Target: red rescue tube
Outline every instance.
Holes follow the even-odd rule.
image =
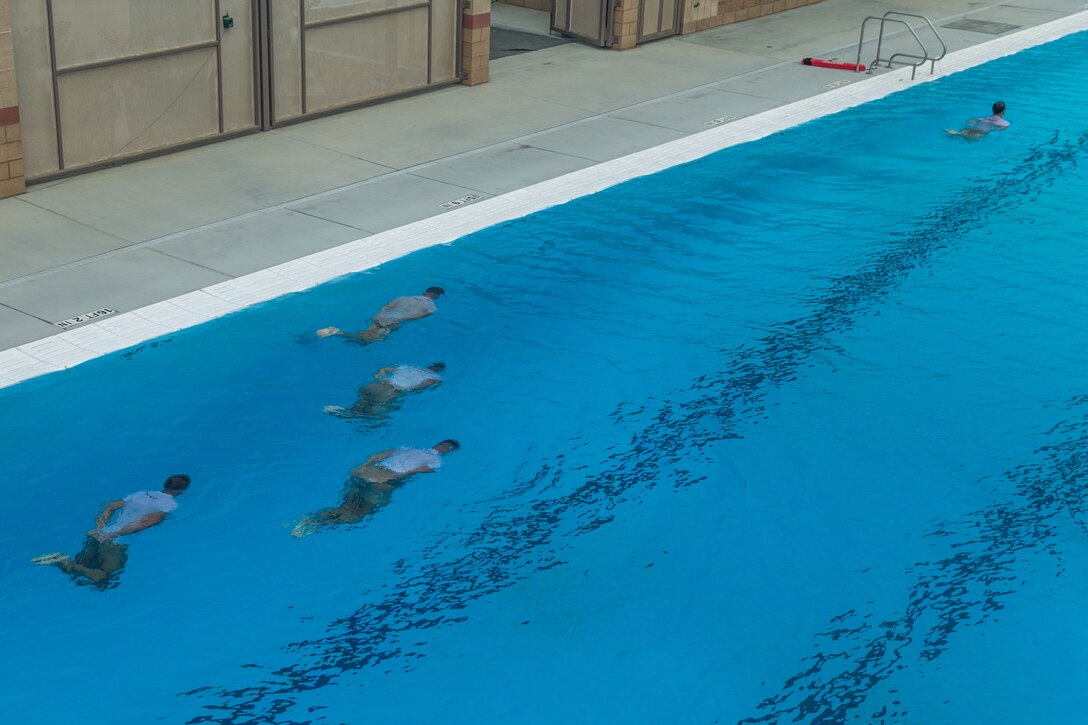
[[[863,64],[845,63],[821,60],[815,58],[807,57],[802,59],[802,64],[827,68],[857,71],[865,71],[867,67]]]

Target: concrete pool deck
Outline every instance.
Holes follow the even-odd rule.
[[[0,201],[0,387],[194,324],[277,294],[292,291],[511,218],[621,181],[707,152],[693,134],[744,131],[747,118],[825,94],[831,103],[801,112],[783,109],[782,128],[834,110],[845,94],[894,82],[906,87],[903,72],[864,75],[799,65],[804,55],[853,61],[861,20],[898,6],[857,0],[827,0],[822,3],[747,22],[660,41],[620,53],[570,43],[492,61],[490,84],[470,88],[459,86],[259,134],[31,187],[25,195]],[[961,0],[919,0],[909,10],[930,16],[953,53],[1080,13],[1085,0],[1030,0],[982,5]],[[105,307],[120,313],[141,310],[122,326],[116,315],[65,332],[53,323]],[[666,144],[674,149],[647,166],[646,157],[615,160]],[[511,16],[511,29],[526,30],[533,20],[522,13]],[[960,19],[983,21],[970,30],[941,27]],[[567,188],[533,186],[563,176]],[[1017,27],[996,37],[993,22]],[[504,7],[496,6],[494,25],[502,26]],[[956,70],[945,60],[937,72]]]

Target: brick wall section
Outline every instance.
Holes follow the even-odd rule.
[[[639,11],[639,0],[619,0],[614,9],[612,30],[614,39],[612,48],[618,50],[627,50],[636,46],[638,35]]]
[[[489,77],[490,25],[490,0],[470,0],[469,6],[463,10],[462,21],[462,64],[463,84],[472,86],[487,82]]]
[[[684,0],[684,20],[680,34],[686,34],[724,25],[760,17],[817,3],[822,0]]]
[[[16,195],[25,191],[25,184],[18,101],[16,89],[13,44],[11,26],[10,0],[0,0],[0,198]]]

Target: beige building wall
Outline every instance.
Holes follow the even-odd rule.
[[[470,86],[485,83],[489,80],[490,26],[491,17],[490,8],[490,0],[470,0],[462,13],[462,83]]]
[[[0,0],[0,198],[11,196],[21,193],[25,190],[25,183],[18,96],[16,83],[11,18],[11,0]]]
[[[817,3],[822,0],[683,0],[684,4],[681,30],[681,34],[686,34],[767,15]]]

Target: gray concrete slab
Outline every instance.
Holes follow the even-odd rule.
[[[558,58],[548,65],[536,64],[516,68],[499,76],[504,84],[509,84],[517,95],[570,105],[594,113],[607,112],[720,80],[723,76],[721,64],[728,61],[731,75],[761,68],[778,61],[721,51],[694,44],[661,41],[617,54],[596,52],[588,56],[580,55]]]
[[[1086,9],[1085,4],[1083,0],[1015,0],[1015,2],[1009,4],[1024,8],[1030,8],[1051,10],[1062,13],[1064,15]]]
[[[561,103],[525,97],[504,86],[488,84],[470,89],[456,87],[409,99],[289,127],[274,133],[396,169],[403,169],[483,147],[587,117],[590,113]],[[575,46],[568,45],[502,60],[506,61],[527,55],[538,55]]]
[[[864,82],[868,75],[847,71],[808,66],[797,63],[770,68],[761,73],[744,76],[724,82],[717,87],[732,92],[785,102],[791,102],[806,98],[836,87],[835,84]]]
[[[966,18],[1014,25],[1020,27],[1036,25],[1058,19],[1067,13],[1061,11],[1047,8],[1022,7],[1017,3],[989,8],[966,14]],[[993,34],[988,37],[995,37]]]
[[[43,189],[31,188],[26,197],[31,202],[135,243],[268,207],[390,171],[386,167],[276,134],[260,134],[71,178]]]
[[[286,209],[277,209],[265,213],[200,230],[184,233],[154,244],[152,248],[164,254],[214,270],[228,276],[240,276],[363,237],[368,234],[356,228]]]
[[[151,250],[134,249],[94,260],[82,265],[63,268],[39,278],[0,287],[0,304],[50,322],[62,320],[102,307],[109,307],[121,313],[226,280],[228,276]]]
[[[5,349],[48,337],[60,331],[57,327],[19,311],[0,304],[0,350]]]
[[[548,133],[532,137],[525,142],[528,146],[601,162],[627,155],[643,149],[669,142],[687,135],[683,132],[637,121],[605,116],[582,122]]]
[[[590,160],[535,148],[515,143],[502,145],[484,152],[433,164],[414,172],[418,175],[490,194],[501,194],[595,164]]]
[[[741,118],[765,111],[780,105],[780,101],[732,92],[712,86],[612,113],[613,117],[626,119],[691,133],[703,131],[717,124],[712,122],[727,116]]]
[[[375,183],[365,184],[317,199],[291,208],[312,216],[373,233],[383,231],[449,211],[440,205],[474,194],[487,198],[477,190],[410,174],[398,174]]]
[[[992,40],[995,36],[966,31],[956,30],[952,29],[940,28],[939,31],[950,53],[979,44],[988,40]],[[873,57],[873,53],[869,53],[864,57],[868,59],[863,61],[867,63],[871,61]],[[927,73],[929,66],[925,66]],[[887,55],[883,50],[882,54]]]
[[[107,234],[54,212],[42,209],[32,204],[28,195],[0,200],[0,217],[3,221],[2,263],[0,267],[0,282],[39,272],[126,246],[131,242]]]

